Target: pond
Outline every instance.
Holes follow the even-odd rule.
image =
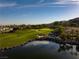
[[[2,51],[1,49],[0,54],[0,58],[7,59],[79,59],[79,46],[78,45],[74,45],[64,44],[66,45],[62,44],[59,44],[54,42],[48,41],[31,41],[33,42],[28,42],[30,43],[23,45],[25,46],[18,47],[8,50]]]

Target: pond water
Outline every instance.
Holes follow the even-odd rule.
[[[31,41],[33,42],[28,42],[30,43],[23,45],[25,46],[18,47],[5,51],[3,52],[5,52],[5,56],[1,56],[0,58],[4,57],[4,59],[79,59],[79,46],[77,45],[73,45],[65,44],[67,45],[59,44],[54,42],[46,41]]]

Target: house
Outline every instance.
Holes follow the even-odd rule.
[[[14,28],[7,27],[0,27],[0,33],[6,33],[14,30],[12,29]]]

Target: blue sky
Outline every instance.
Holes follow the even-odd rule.
[[[79,0],[0,0],[0,24],[39,24],[46,23],[50,23],[54,21],[68,20],[76,17],[79,17]]]

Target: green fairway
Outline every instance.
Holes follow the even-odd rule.
[[[42,34],[47,34],[51,31],[53,30],[46,28],[42,28],[44,29],[33,29],[19,30],[15,31],[17,32],[11,33],[6,33],[0,34],[0,48],[9,48],[13,47],[18,46],[25,43],[26,42],[32,39],[37,38],[37,34],[41,33]]]

